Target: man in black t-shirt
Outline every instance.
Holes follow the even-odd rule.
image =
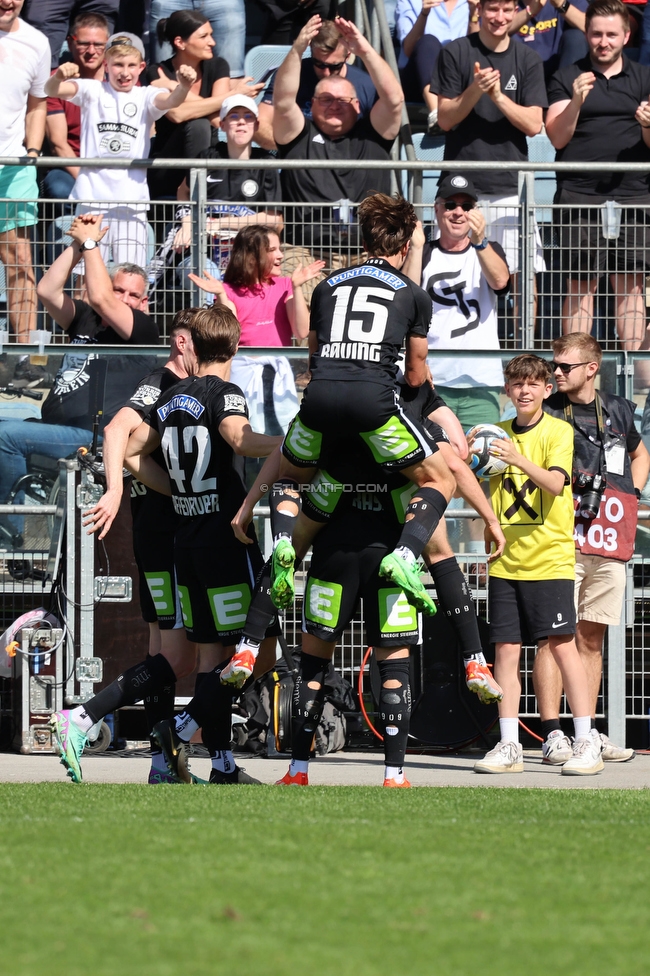
[[[147,313],[147,277],[142,269],[134,265],[118,265],[109,276],[97,246],[102,236],[100,215],[85,215],[75,220],[69,231],[74,243],[64,251],[45,274],[38,285],[38,295],[46,310],[68,335],[72,346],[95,344],[158,344],[159,329]],[[97,358],[80,350],[66,353],[51,390],[42,407],[42,425],[19,420],[0,423],[0,501],[5,501],[14,482],[27,471],[27,455],[38,453],[55,458],[64,457],[91,443],[94,416],[102,412],[100,431],[128,398],[140,377],[152,368],[152,358],[146,356]],[[86,284],[89,302],[73,300],[64,291],[69,276],[83,256],[86,264]],[[3,517],[0,521],[0,533],[11,536],[14,547],[22,545],[22,520]]]
[[[650,336],[646,331],[645,300],[645,276],[650,266],[650,220],[647,209],[650,204],[647,173],[633,172],[558,173],[556,202],[572,207],[561,212],[560,243],[564,269],[568,279],[563,311],[563,333],[592,331],[594,293],[603,274],[608,273],[615,296],[616,330],[625,349],[650,348]],[[630,61],[622,51],[630,36],[628,8],[617,0],[593,0],[586,13],[586,37],[589,48],[588,57],[555,73],[548,87],[550,107],[546,119],[547,132],[561,162],[650,162],[650,67]]]
[[[447,134],[444,160],[482,160],[520,162],[528,159],[526,136],[536,135],[542,129],[542,111],[547,104],[542,61],[535,52],[511,39],[508,30],[514,18],[516,7],[515,0],[480,0],[478,7],[481,23],[479,32],[452,41],[441,50],[432,78],[431,90],[439,96],[438,123]],[[490,237],[503,247],[511,274],[519,270],[520,225],[517,174],[514,166],[510,171],[484,171],[471,173],[480,200],[490,204]],[[544,270],[540,244],[538,240],[535,270]]]
[[[275,79],[273,132],[280,159],[329,160],[388,160],[392,142],[399,132],[403,95],[399,82],[388,65],[350,22],[337,18],[335,22],[350,52],[361,58],[378,92],[378,97],[367,119],[359,120],[359,101],[353,85],[347,78],[330,74],[318,82],[312,101],[312,120],[307,120],[296,100],[299,88],[302,55],[321,26],[321,18],[315,15],[304,27],[278,71]],[[361,201],[372,192],[390,192],[390,174],[388,170],[342,169],[313,169],[307,164],[300,170],[282,169],[283,202],[297,204],[285,210],[285,239],[289,244],[309,246],[333,267],[345,266],[360,251],[361,243],[350,205]],[[338,210],[326,205],[338,202],[342,203]]]
[[[324,20],[311,42],[311,57],[302,57],[300,71],[300,83],[296,98],[296,102],[307,118],[311,118],[311,103],[315,88],[319,81],[329,76],[337,75],[350,81],[355,88],[359,100],[360,118],[367,117],[378,96],[376,89],[368,73],[357,66],[348,63],[350,52],[334,21]],[[275,147],[273,136],[273,102],[275,74],[270,81],[259,106],[260,130],[257,137],[259,144],[270,149]]]

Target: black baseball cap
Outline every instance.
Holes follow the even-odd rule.
[[[440,181],[438,187],[436,195],[436,199],[449,197],[458,193],[462,193],[477,201],[478,197],[475,187],[469,178],[461,174],[450,174]]]

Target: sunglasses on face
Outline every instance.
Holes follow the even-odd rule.
[[[345,61],[332,63],[325,62],[312,57],[312,63],[315,68],[322,70],[329,69],[331,73],[337,73],[341,71],[346,62]]]
[[[588,362],[584,362],[572,364],[568,363],[561,363],[553,361],[551,364],[552,369],[555,373],[559,368],[564,375],[568,375],[572,370],[580,366],[589,364]]]
[[[460,207],[466,213],[474,209],[474,202],[467,202],[459,203],[453,200],[443,200],[445,201],[440,201],[446,211],[453,211]]]

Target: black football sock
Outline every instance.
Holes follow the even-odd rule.
[[[161,653],[153,656],[148,655],[144,661],[128,669],[107,687],[100,692],[84,705],[85,710],[95,723],[109,713],[124,705],[131,705],[149,694],[174,683],[176,679],[174,672],[166,658]]]
[[[406,511],[405,522],[397,548],[407,548],[417,560],[444,514],[448,503],[444,496],[436,488],[418,488],[414,496],[415,500],[409,504]]]
[[[221,683],[220,676],[224,665],[220,665],[211,672],[197,675],[194,698],[186,707],[185,711],[196,723],[202,731],[202,739],[211,754],[216,750],[228,749],[230,745],[232,705],[233,697],[237,692],[230,686]]]
[[[297,515],[300,509],[300,499],[298,482],[287,478],[279,480],[272,485],[269,497],[271,526],[274,545],[279,538],[284,537],[291,539]],[[281,504],[283,506],[282,510],[278,509]]]
[[[551,732],[556,731],[562,731],[561,725],[559,719],[552,719],[550,720],[541,720],[541,725],[542,735],[545,741]]]
[[[271,572],[271,560],[269,559],[265,564],[257,581],[244,625],[244,641],[253,642],[259,646],[264,638],[267,630],[270,625],[276,618],[277,611],[270,598]]]
[[[175,690],[176,684],[173,682],[145,696],[143,700],[146,720],[150,736],[150,742],[152,754],[161,752],[160,747],[151,735],[151,731],[158,722],[165,720],[173,720],[174,716]]]
[[[302,652],[299,669],[294,688],[292,708],[292,759],[304,761],[309,760],[315,733],[322,713],[325,695],[324,680],[330,661]],[[310,682],[318,683],[320,688],[314,689],[309,687]]]
[[[402,767],[405,758],[411,714],[411,699],[409,669],[409,658],[393,660],[377,661],[382,686],[381,686],[379,702],[379,716],[384,742],[385,765],[393,767]],[[399,681],[399,687],[385,687],[386,681]]]
[[[464,660],[468,660],[483,653],[476,612],[466,579],[454,556],[443,560],[432,563],[429,568],[441,607],[455,632],[461,648]]]

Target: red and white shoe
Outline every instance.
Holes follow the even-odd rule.
[[[383,787],[394,788],[410,788],[411,786],[410,782],[405,778],[400,782],[399,782],[392,778],[386,778],[383,782]]]
[[[283,778],[277,781],[275,785],[296,786],[308,786],[308,773],[300,772],[292,776],[288,770]]]
[[[503,698],[503,691],[493,676],[488,665],[481,664],[474,660],[470,660],[466,666],[466,683],[469,690],[477,694],[481,702],[485,704],[489,704],[493,702],[500,702]]]
[[[237,688],[241,688],[247,679],[252,675],[256,659],[256,657],[250,649],[244,649],[244,650],[236,652],[221,673],[220,678],[221,683]]]

